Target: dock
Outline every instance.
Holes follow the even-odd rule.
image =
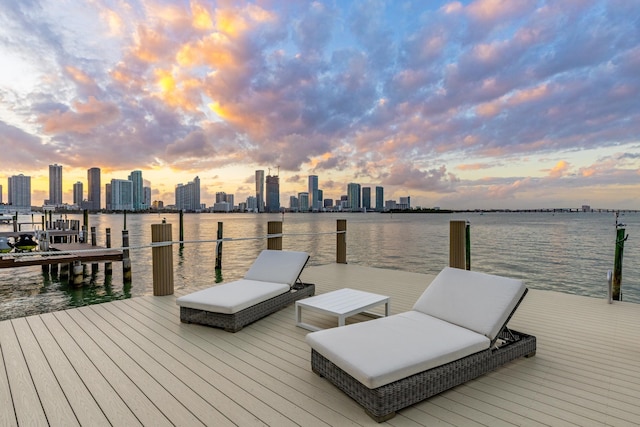
[[[96,246],[86,243],[63,243],[61,244],[52,244],[49,251],[37,251],[29,252],[30,256],[14,257],[4,256],[0,255],[0,268],[8,268],[34,266],[38,265],[43,266],[55,264],[71,264],[75,261],[79,261],[82,263],[92,263],[118,261],[123,261],[123,251],[119,249],[112,249]],[[67,252],[84,251],[92,250],[92,252],[80,253],[64,253]]]
[[[208,426],[379,426],[350,398],[310,370],[310,349],[303,339],[308,332],[296,326],[293,304],[234,333],[198,325],[180,323],[176,297],[196,290],[193,284],[176,283],[176,295],[158,297],[145,296],[0,322],[0,426],[29,425]],[[640,305],[622,302],[607,304],[606,300],[532,289],[509,323],[512,328],[536,336],[538,345],[536,357],[521,359],[399,412],[382,426],[638,426],[640,418]],[[433,277],[428,275],[345,264],[306,266],[301,279],[315,284],[317,294],[348,287],[391,296],[391,314],[409,310]],[[336,327],[336,319],[309,312],[309,320],[322,327]],[[370,317],[358,314],[346,323],[367,321]]]

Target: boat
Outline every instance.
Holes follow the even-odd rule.
[[[22,234],[15,240],[14,247],[16,250],[25,252],[27,251],[31,251],[37,247],[38,243],[34,239],[32,235],[26,234]]]
[[[7,253],[12,251],[13,247],[6,237],[0,237],[0,253]]]

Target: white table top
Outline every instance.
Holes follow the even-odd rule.
[[[337,314],[344,314],[352,312],[366,306],[374,305],[389,300],[388,296],[381,295],[348,288],[345,288],[308,298],[296,301],[299,306],[313,307],[325,311]]]

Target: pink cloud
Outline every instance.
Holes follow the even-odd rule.
[[[71,110],[63,112],[57,110],[47,114],[41,115],[38,120],[43,126],[44,133],[55,134],[70,132],[85,134],[92,132],[97,127],[114,122],[119,116],[119,111],[118,106],[113,103],[107,102],[102,102],[93,97],[89,97],[86,103],[76,101],[73,106],[75,111]]]

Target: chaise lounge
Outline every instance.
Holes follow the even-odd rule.
[[[498,276],[446,267],[440,272],[409,311],[391,316],[311,333],[305,337],[312,349],[311,362],[313,371],[328,380],[360,404],[374,420],[381,422],[392,418],[397,411],[477,377],[521,356],[534,356],[536,349],[536,337],[507,329],[507,323],[528,291],[522,281]]]
[[[315,285],[303,283],[298,279],[310,256],[305,252],[270,250],[263,250],[242,279],[202,290],[177,298],[176,302],[180,307],[180,320],[185,323],[194,323],[223,328],[231,332],[237,332],[246,325],[279,310],[301,298],[314,295]]]

